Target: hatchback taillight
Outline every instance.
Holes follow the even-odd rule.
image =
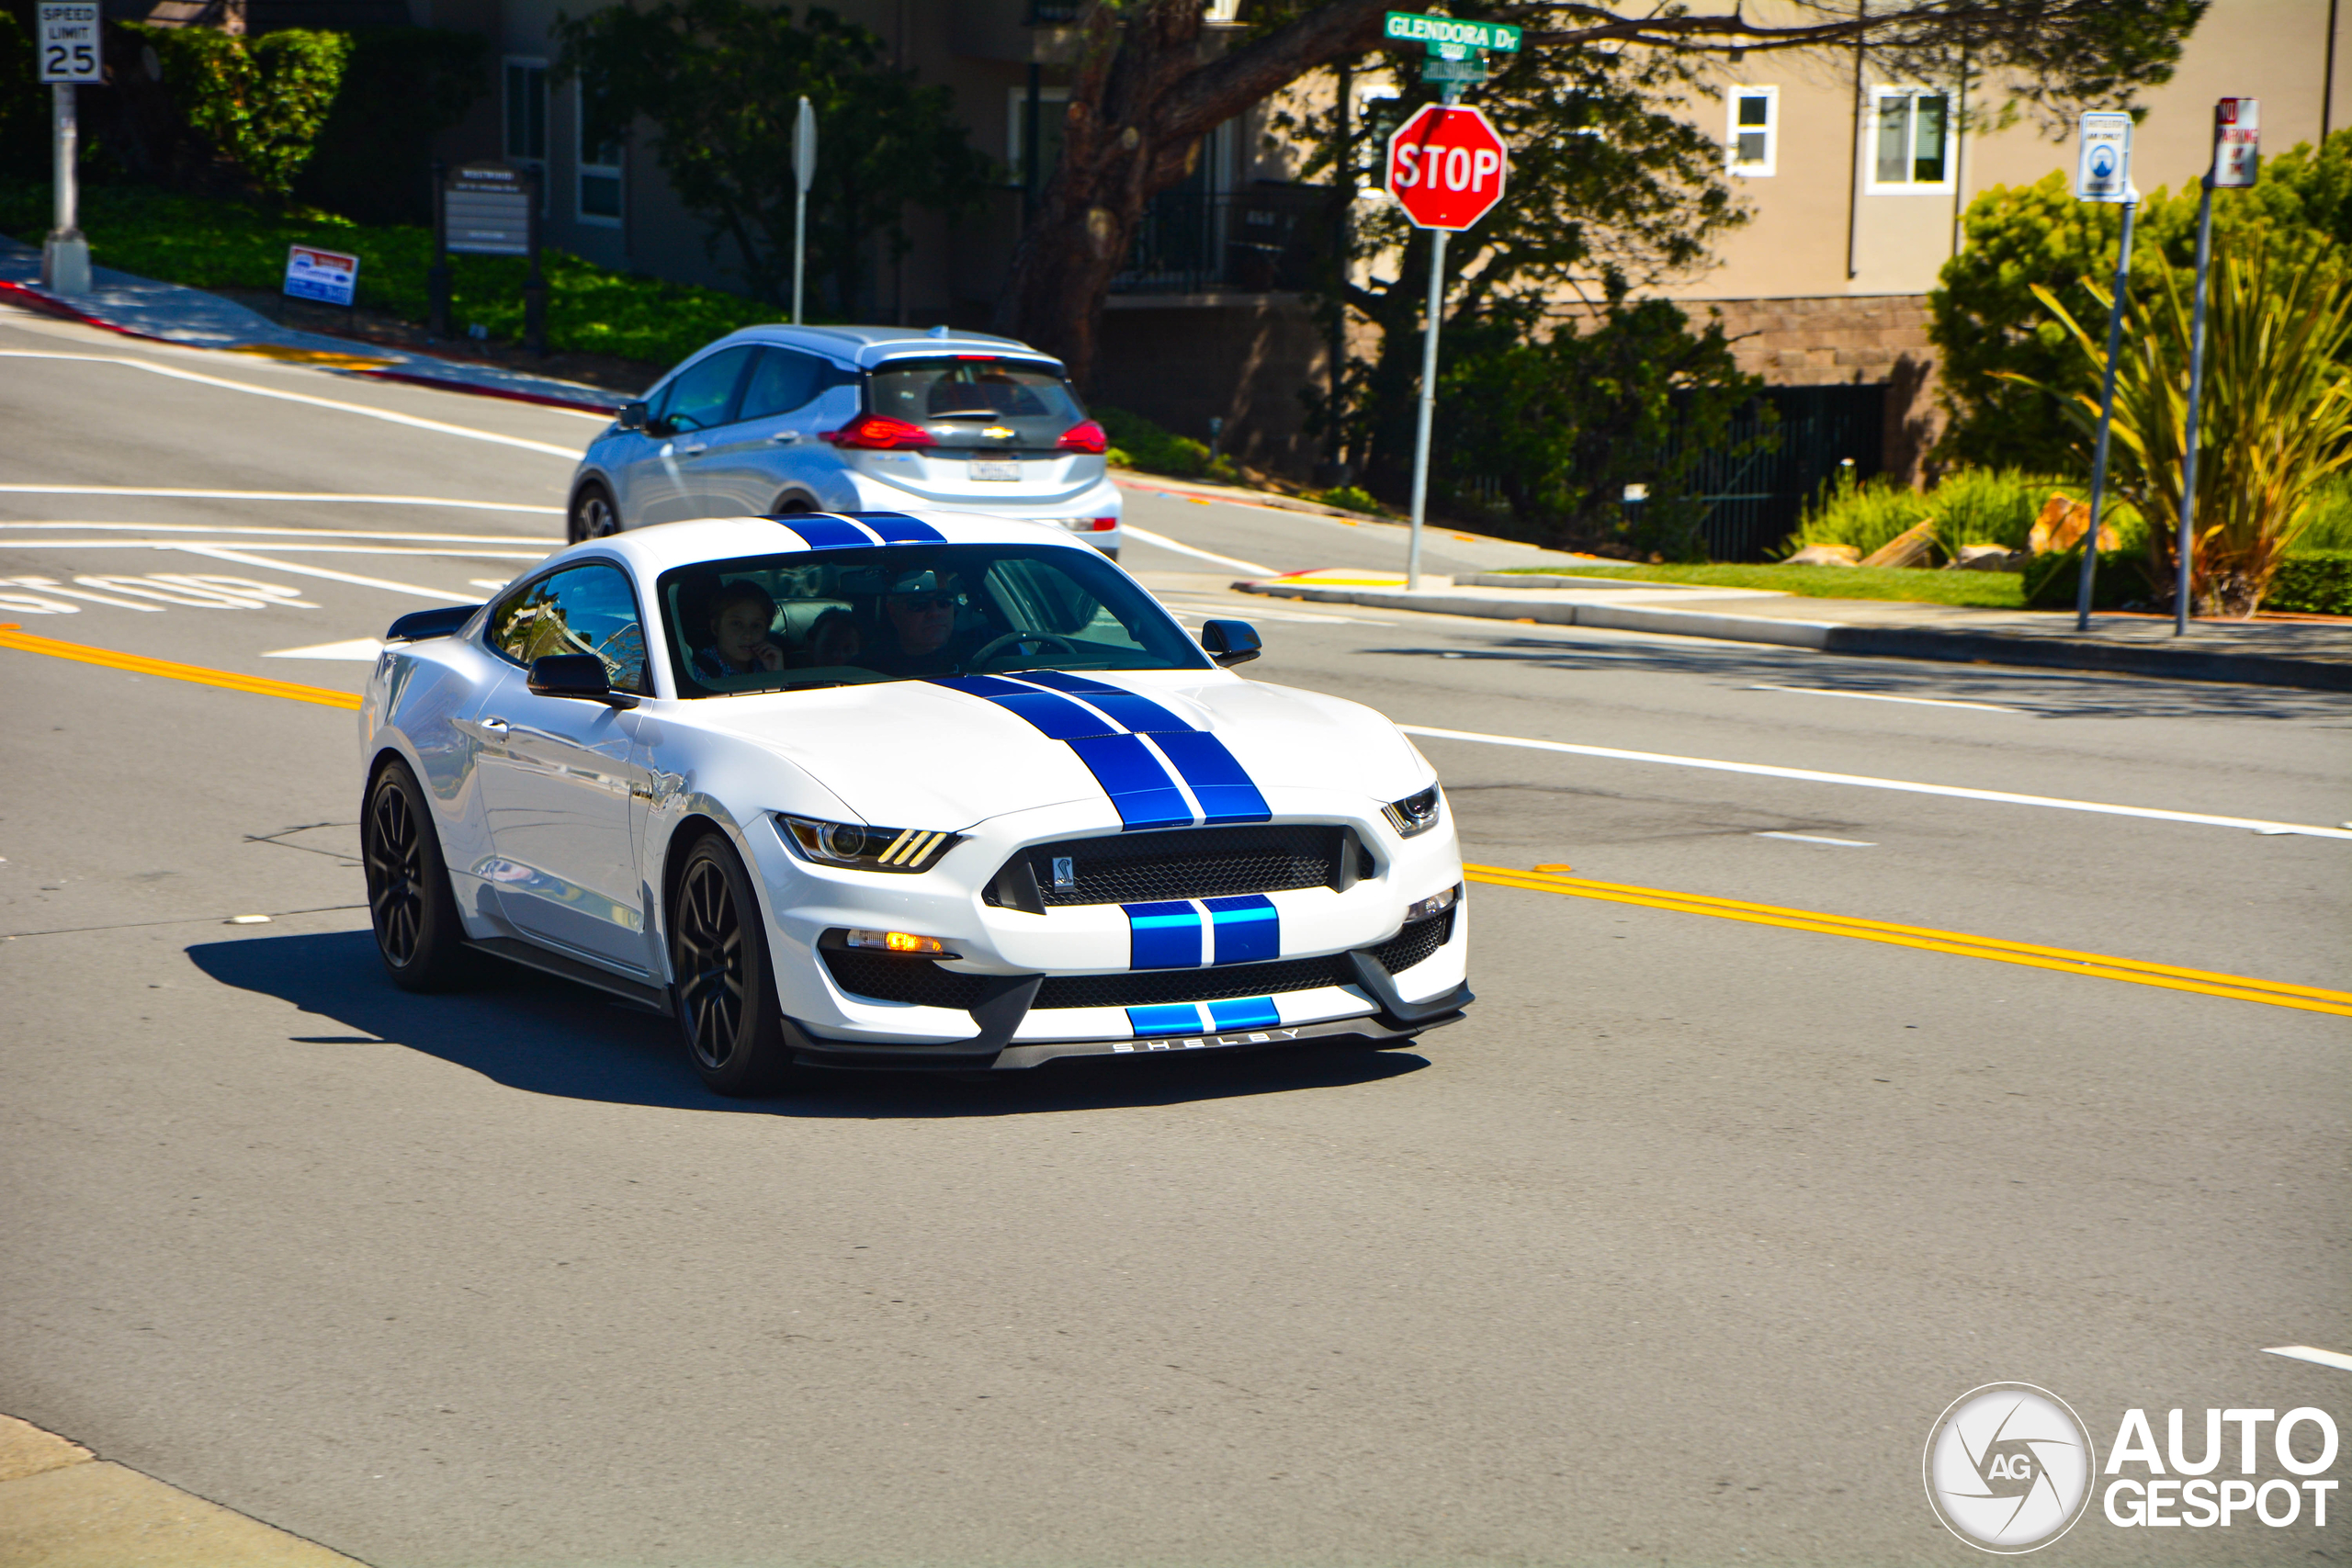
[[[823,433],[822,439],[839,447],[880,450],[927,448],[937,445],[933,436],[920,425],[888,416],[867,413],[831,432]]]
[[[1106,432],[1097,422],[1089,419],[1071,428],[1061,436],[1057,445],[1059,449],[1091,455],[1103,455],[1107,451],[1109,443]]]

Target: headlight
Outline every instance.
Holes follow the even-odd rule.
[[[1440,792],[1437,785],[1433,784],[1420,792],[1383,807],[1384,814],[1401,837],[1413,837],[1435,826],[1439,818]]]
[[[949,849],[963,840],[957,834],[916,829],[898,829],[808,819],[778,814],[775,819],[786,842],[808,860],[820,864],[890,873],[918,873],[929,870]]]

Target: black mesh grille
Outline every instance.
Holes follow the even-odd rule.
[[[1044,905],[1057,907],[1208,897],[1340,885],[1340,856],[1348,836],[1341,827],[1308,824],[1271,824],[1113,835],[1034,846],[1023,852],[1031,863]],[[1055,886],[1054,859],[1071,859],[1076,886]],[[1369,866],[1359,866],[1355,875],[1369,875]],[[1000,902],[992,886],[987,901]]]
[[[844,991],[886,1001],[967,1010],[978,1001],[984,978],[928,959],[847,950],[820,949],[821,956],[832,976]]]
[[[1355,976],[1345,953],[1232,966],[1052,977],[1044,981],[1033,1007],[1040,1009],[1116,1007],[1229,999],[1351,984]],[[966,1010],[976,1004],[986,978],[925,959],[825,948],[820,955],[838,984],[852,994],[894,1002]],[[1391,973],[1398,973],[1428,959],[1450,939],[1454,915],[1449,912],[1414,924],[1374,950],[1374,956]]]

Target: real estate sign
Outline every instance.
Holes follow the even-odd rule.
[[[359,257],[297,244],[290,246],[282,290],[286,296],[347,307],[353,306]]]

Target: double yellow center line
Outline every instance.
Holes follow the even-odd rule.
[[[0,648],[7,648],[136,672],[350,710],[359,709],[362,700],[357,694],[96,648],[25,633],[11,625],[0,626]]]
[[[2352,1016],[2352,992],[2294,985],[1948,931],[1840,916],[1726,898],[1509,868],[1464,864],[1469,881],[1798,930],[2318,1012]]]
[[[1472,882],[1639,906],[1821,933],[2323,1013],[2352,1017],[2352,992],[2294,985],[1965,933],[1513,868],[1464,864],[1464,874]],[[141,673],[350,710],[358,709],[361,699],[353,694],[98,649],[24,633],[12,625],[0,625],[0,646]],[[910,861],[920,857],[903,835],[890,847]]]

